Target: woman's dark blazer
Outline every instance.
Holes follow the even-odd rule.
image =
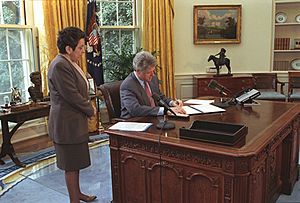
[[[63,55],[59,55],[51,62],[48,74],[48,83],[50,94],[50,105],[51,103],[48,127],[49,134],[53,141],[58,144],[76,144],[86,142],[88,139],[88,117],[92,116],[94,112],[93,108],[89,100],[88,88],[86,82],[82,76],[68,60]]]

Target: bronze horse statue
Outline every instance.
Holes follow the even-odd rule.
[[[210,55],[208,59],[208,62],[212,60],[214,62],[215,68],[217,71],[217,75],[219,75],[220,71],[220,70],[224,64],[226,66],[228,71],[228,75],[230,75],[231,74],[230,59],[229,59],[225,57],[223,61],[220,62],[220,59],[217,57],[213,55]]]

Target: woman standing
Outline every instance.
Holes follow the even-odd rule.
[[[49,119],[49,124],[48,128],[50,137],[53,141],[57,158],[57,167],[65,171],[65,179],[71,203],[78,203],[81,201],[90,202],[96,199],[96,196],[91,196],[83,194],[80,189],[79,178],[79,170],[87,167],[91,164],[88,145],[88,118],[92,117],[96,112],[89,100],[89,96],[88,89],[89,85],[84,73],[77,63],[81,56],[85,51],[85,47],[84,32],[78,28],[74,27],[68,27],[58,32],[57,45],[59,53],[51,63],[48,74],[48,82],[50,94],[50,99],[51,105]]]

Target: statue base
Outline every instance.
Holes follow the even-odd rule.
[[[218,74],[212,76],[214,77],[230,77],[234,75],[230,73],[231,74]]]

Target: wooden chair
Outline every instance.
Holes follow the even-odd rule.
[[[298,100],[300,100],[300,71],[289,71],[288,74],[288,101],[292,102]]]
[[[108,111],[109,119],[111,123],[123,119],[120,119],[121,111],[120,91],[120,86],[122,82],[123,81],[116,81],[114,82],[107,83],[100,85],[100,87],[99,88],[102,93],[103,96],[105,101],[106,107]]]
[[[254,73],[252,74],[255,82],[255,88],[260,91],[261,95],[255,99],[262,100],[267,100],[282,101],[286,101],[286,97],[283,91],[283,85],[284,87],[285,83],[279,81],[276,73]],[[280,85],[280,91],[278,91],[278,85]]]

